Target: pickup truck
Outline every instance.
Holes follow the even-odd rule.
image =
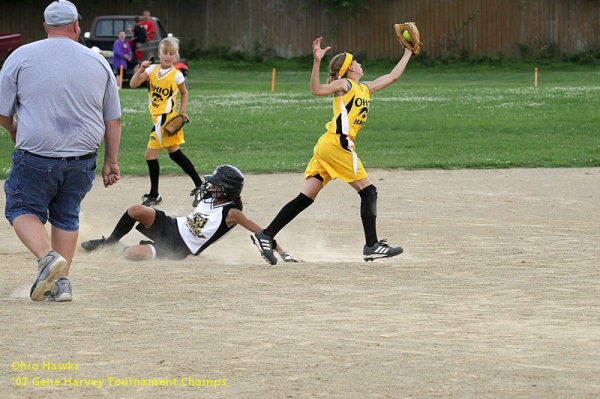
[[[111,15],[96,17],[92,24],[91,31],[83,33],[86,46],[92,48],[96,47],[112,66],[112,61],[113,55],[112,51],[114,42],[117,40],[119,31],[123,30],[126,34],[126,40],[130,40],[132,36],[129,28],[134,28],[134,15]],[[141,50],[142,56],[140,62],[143,60],[151,60],[153,63],[158,62],[158,46],[161,40],[172,35],[167,34],[158,18],[150,17],[154,21],[155,29],[153,40],[137,45],[137,50]],[[134,65],[130,64],[128,69],[124,71],[124,78],[129,79],[134,73]]]
[[[0,33],[0,68],[4,62],[11,53],[17,48],[23,44],[21,34],[14,34]]]

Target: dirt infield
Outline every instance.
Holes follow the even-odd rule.
[[[305,263],[267,266],[251,243],[247,232],[240,227],[198,257],[179,262],[127,262],[110,249],[93,255],[77,252],[71,273],[75,299],[71,304],[33,303],[27,297],[36,272],[35,259],[22,245],[4,218],[0,225],[2,250],[0,396],[17,398],[58,397],[188,397],[267,398],[274,397],[401,398],[405,397],[598,398],[600,394],[600,169],[525,169],[446,171],[369,171],[379,191],[379,235],[405,247],[405,253],[396,258],[364,264],[361,259],[363,237],[359,215],[359,198],[346,184],[336,181],[323,191],[316,203],[278,236],[280,243]],[[126,207],[136,203],[148,187],[147,178],[125,177],[117,186],[105,190],[99,181],[83,203],[81,240],[108,234]],[[300,174],[246,176],[245,213],[260,224],[268,223],[283,204],[296,195],[303,179]],[[169,177],[160,181],[165,213],[178,216],[191,211],[190,182],[187,177]],[[142,237],[136,232],[123,239],[132,244]],[[40,381],[59,385],[41,387]],[[65,366],[74,370],[53,370]]]

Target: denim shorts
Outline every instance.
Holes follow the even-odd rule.
[[[12,168],[5,183],[6,203],[5,215],[11,225],[18,216],[25,215],[36,215],[44,225],[49,220],[52,225],[62,230],[69,231],[79,231],[79,222],[80,204],[85,196],[91,189],[95,178],[96,162],[96,156],[86,159],[71,158],[53,159],[41,157],[18,149],[12,153]]]

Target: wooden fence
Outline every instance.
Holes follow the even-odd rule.
[[[309,54],[312,41],[319,36],[323,36],[325,45],[331,45],[334,52],[364,50],[369,58],[394,57],[400,55],[400,48],[393,35],[393,23],[414,20],[420,28],[425,51],[433,57],[465,50],[471,55],[480,54],[514,56],[527,49],[535,54],[547,50],[558,53],[600,49],[600,0],[365,0],[370,9],[362,11],[358,18],[352,20],[345,11],[325,15],[321,6],[315,5],[303,10],[306,0],[153,0],[145,3],[151,4],[152,14],[160,18],[167,30],[177,36],[186,44],[193,39],[196,47],[203,49],[218,46],[225,46],[253,54],[257,51],[266,54],[286,57]],[[43,12],[49,0],[10,1],[0,0],[0,32],[21,33],[27,42],[43,38]],[[141,14],[143,8],[131,0],[74,0],[83,16],[82,31],[88,30],[95,16],[115,14]]]

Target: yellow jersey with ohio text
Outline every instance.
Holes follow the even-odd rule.
[[[358,132],[365,123],[369,113],[370,99],[370,93],[368,85],[361,83],[356,83],[350,79],[346,79],[351,85],[349,91],[342,96],[333,98],[333,111],[334,115],[332,120],[326,124],[327,130],[332,133],[347,135],[350,140],[354,140]]]
[[[177,68],[172,67],[162,73],[161,70],[160,65],[155,65],[149,76],[148,82],[149,92],[149,108],[150,112],[154,117],[163,114],[169,114],[176,110],[176,101],[179,90],[175,80],[176,75],[178,72]]]

